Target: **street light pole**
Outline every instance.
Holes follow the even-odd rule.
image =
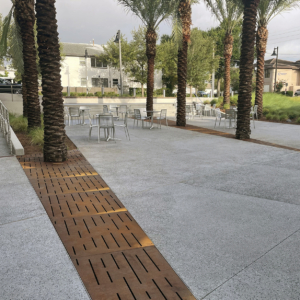
[[[85,65],[86,69],[86,93],[88,96],[88,79],[87,66],[88,52],[86,48],[85,53],[85,63],[86,67]]]
[[[276,56],[276,64],[275,79],[274,88],[274,92],[276,92],[277,75],[278,61],[278,53],[279,47],[275,48],[274,49],[273,54],[270,56]]]
[[[120,93],[122,97],[123,94],[123,84],[122,67],[122,62],[121,45],[121,34],[120,30],[118,30],[115,41],[113,42],[119,43],[119,53],[120,69]]]
[[[214,98],[215,81],[215,68],[213,68],[212,77],[212,87],[211,85],[212,89],[212,98]],[[213,46],[213,61],[215,57],[214,48],[214,44]]]

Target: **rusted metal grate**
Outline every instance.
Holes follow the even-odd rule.
[[[137,299],[177,299],[195,299],[189,290],[172,269],[131,215],[116,196],[78,150],[71,150],[69,154],[69,162],[56,164],[50,163],[44,163],[41,155],[19,157],[18,159],[42,203],[85,285],[92,299],[114,299],[118,300]]]

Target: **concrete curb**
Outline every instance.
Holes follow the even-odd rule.
[[[24,155],[24,149],[22,145],[16,135],[11,127],[10,126],[11,135],[12,151],[14,155]]]

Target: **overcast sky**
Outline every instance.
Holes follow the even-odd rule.
[[[120,30],[129,39],[131,39],[131,33],[132,29],[137,28],[141,23],[138,18],[129,13],[127,14],[122,6],[117,4],[117,0],[57,0],[56,4],[59,34],[61,42],[89,43],[94,39],[96,44],[104,44]],[[266,59],[271,58],[274,47],[279,47],[279,58],[290,60],[300,60],[300,10],[291,11],[276,17],[271,21],[268,27],[269,31],[269,39]],[[193,14],[192,16],[193,26],[205,30],[218,25],[218,23],[212,16],[203,3],[193,6]],[[0,12],[4,16],[7,14],[11,6],[11,0],[1,0]],[[171,27],[169,23],[166,22],[160,25],[159,34],[171,34]]]

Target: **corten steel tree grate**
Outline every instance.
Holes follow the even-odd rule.
[[[71,150],[69,154],[69,161],[61,163],[44,163],[41,155],[18,157],[19,161],[42,203],[61,239],[92,299],[114,299],[118,300],[137,299],[166,299],[196,299],[166,261],[121,202],[78,150]]]

